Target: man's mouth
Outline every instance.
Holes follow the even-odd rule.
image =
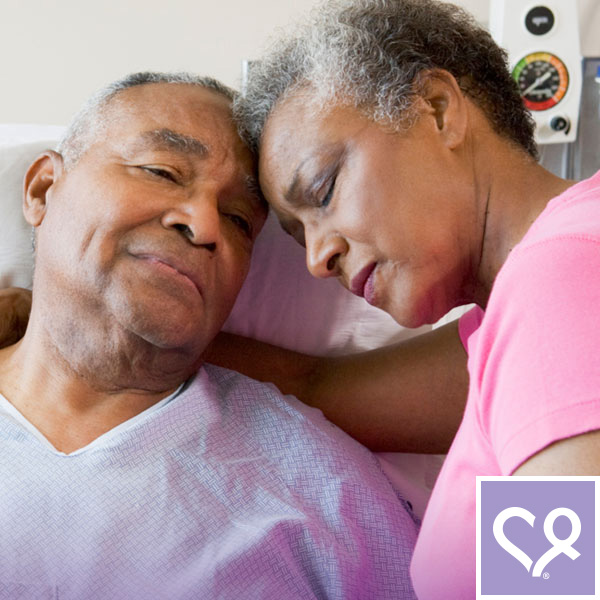
[[[202,296],[201,287],[201,283],[193,270],[188,267],[179,259],[175,257],[167,256],[151,253],[134,254],[135,257],[148,263],[164,274],[178,279],[190,286],[198,293]]]

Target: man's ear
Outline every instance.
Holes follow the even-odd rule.
[[[28,169],[24,179],[23,212],[26,220],[31,226],[36,227],[42,223],[46,210],[49,192],[51,188],[58,180],[64,171],[64,166],[62,156],[56,152],[49,150],[38,156]]]
[[[468,123],[468,108],[466,99],[455,77],[447,71],[438,69],[421,72],[417,83],[420,100],[425,106],[425,111],[434,118],[437,130],[446,146],[451,149],[458,147],[463,141],[466,135]]]

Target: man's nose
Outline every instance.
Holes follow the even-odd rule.
[[[306,256],[308,269],[313,276],[319,278],[338,277],[341,273],[340,258],[345,255],[348,249],[347,243],[341,235],[335,232],[322,232],[317,229],[312,231],[305,230]]]
[[[221,219],[217,196],[212,194],[204,194],[199,198],[191,198],[172,208],[163,215],[162,221],[163,227],[180,231],[193,245],[204,246],[211,251],[215,251],[220,244],[221,236]]]

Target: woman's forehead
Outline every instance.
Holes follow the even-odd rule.
[[[326,134],[330,127],[328,123],[328,111],[312,111],[298,102],[286,103],[279,107],[268,118],[262,140],[259,157],[259,169],[261,185],[269,189],[275,184],[279,191],[282,185],[288,187],[298,178],[300,171],[318,159],[323,152],[325,146],[330,146],[331,136]]]
[[[310,165],[312,160],[317,163],[328,158],[335,159],[344,146],[353,143],[365,130],[384,129],[358,109],[343,103],[333,103],[327,106],[315,107],[308,105],[295,97],[284,102],[274,110],[267,120],[260,151],[260,167],[262,176],[268,175],[272,172],[293,172],[302,164]]]

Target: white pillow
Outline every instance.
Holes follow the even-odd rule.
[[[310,276],[305,266],[305,250],[280,228],[275,218],[271,215],[256,243],[251,270],[224,330],[252,337],[302,352],[320,355],[342,354],[382,346],[414,335],[430,326],[415,330],[402,329],[390,316],[343,289],[335,280],[319,281]],[[9,146],[5,135],[3,144],[2,132],[10,131],[12,141],[35,139],[35,126],[0,126],[0,287],[16,286],[31,287],[32,270],[31,232],[22,215],[22,181],[27,168],[39,153],[56,145],[56,139],[44,140],[47,128],[40,129],[41,140]],[[416,513],[421,515],[441,463],[440,456],[380,454],[381,463],[388,474],[405,493],[414,505]]]
[[[28,143],[47,140],[53,140],[54,145],[60,138],[65,130],[64,126],[29,124],[0,124],[0,146],[14,146]]]
[[[6,146],[0,145],[0,287],[22,287],[31,288],[33,268],[32,241],[31,228],[24,219],[22,210],[23,180],[26,170],[36,156],[45,150],[53,146],[55,142],[51,141],[38,141],[15,146]]]

